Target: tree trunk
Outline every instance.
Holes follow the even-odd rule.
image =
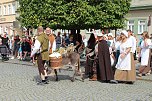
[[[76,41],[78,40],[78,36],[76,36],[80,33],[80,29],[71,29],[71,33],[73,36],[74,45],[76,45]],[[76,32],[77,30],[77,34]]]
[[[76,44],[76,29],[71,29],[71,35],[73,36],[73,40],[75,46]]]
[[[115,27],[115,40],[117,36],[117,29]]]

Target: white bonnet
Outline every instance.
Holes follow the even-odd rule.
[[[121,33],[123,33],[127,38],[128,36],[128,32],[126,30],[122,30]]]
[[[108,36],[112,36],[113,38],[113,34],[111,33],[109,33]]]
[[[103,34],[101,33],[97,33],[97,36],[103,36]]]

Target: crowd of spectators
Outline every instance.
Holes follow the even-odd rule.
[[[12,55],[11,59],[15,59],[16,58],[22,61],[29,60],[32,62],[34,61],[34,60],[30,58],[30,53],[31,55],[32,48],[34,44],[36,36],[32,37],[27,36],[25,35],[21,36],[17,35],[12,38],[8,37],[8,34],[6,33],[4,33],[3,36],[0,36],[0,45],[6,45],[8,49],[10,52],[10,56]],[[73,34],[65,33],[58,32],[56,36],[54,33],[56,44],[56,49],[60,49],[58,48],[63,47],[65,48],[69,46],[71,44],[75,45],[76,46],[76,50],[77,52],[79,48],[83,46],[86,46],[86,44],[83,44],[87,42],[87,41],[86,37],[82,37],[81,34],[77,34],[76,38]],[[84,38],[85,39],[84,41],[86,42],[83,42],[83,40]],[[74,40],[74,36],[75,38],[77,40]]]

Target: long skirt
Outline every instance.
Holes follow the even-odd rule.
[[[130,55],[131,55],[131,62],[130,60],[131,64],[131,70],[122,70],[116,69],[114,77],[115,80],[122,81],[132,81],[132,82],[136,81],[136,71],[134,59],[132,52]]]
[[[139,69],[139,73],[146,74],[151,70],[151,50],[149,54],[149,58],[148,65],[146,66],[141,66]]]
[[[94,60],[87,57],[85,69],[85,74],[87,75],[91,74],[89,75],[93,75],[93,66]]]

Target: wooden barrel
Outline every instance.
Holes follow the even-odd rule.
[[[58,69],[62,67],[62,56],[58,56],[60,57],[52,57],[48,58],[50,59],[50,67],[53,69]]]

